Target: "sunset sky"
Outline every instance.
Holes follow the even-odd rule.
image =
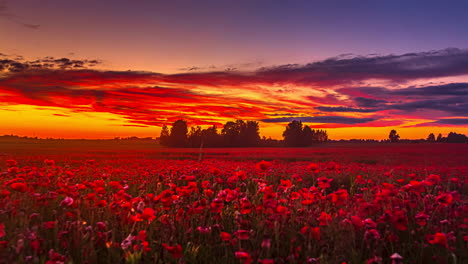
[[[163,124],[169,125],[179,119],[186,119],[190,125],[217,125],[219,129],[226,121],[238,119],[259,121],[262,136],[280,138],[286,124],[292,120],[299,120],[314,128],[326,129],[331,139],[369,138],[386,139],[391,129],[396,129],[403,138],[426,138],[429,133],[446,134],[451,131],[468,135],[468,1],[462,1],[269,1],[265,0],[213,1],[128,1],[0,0],[0,134],[63,138],[106,138],[135,136],[157,137]]]

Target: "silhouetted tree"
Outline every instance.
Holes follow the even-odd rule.
[[[160,144],[164,146],[169,146],[170,133],[168,127],[165,125],[163,125],[160,135]]]
[[[324,130],[312,130],[313,138],[313,142],[324,142],[328,141],[328,136],[326,131]]]
[[[441,142],[442,140],[442,135],[443,134],[439,133],[436,140],[437,142]]]
[[[432,143],[436,141],[435,136],[433,133],[430,133],[427,138],[427,141]]]
[[[239,144],[247,147],[255,147],[260,145],[259,122],[255,121],[248,121],[244,123],[243,122],[243,127],[241,127],[241,133],[240,138],[242,142]]]
[[[463,134],[459,134],[454,132],[450,132],[447,137],[446,140],[447,143],[468,143],[468,138],[467,136]]]
[[[190,147],[199,147],[201,146],[203,137],[202,136],[202,128],[199,126],[195,126],[197,127],[191,127],[189,134],[188,132],[187,141],[187,145]]]
[[[178,120],[173,123],[169,139],[169,145],[175,147],[186,147],[187,141],[187,134],[188,130],[187,126],[187,122],[183,120]]]
[[[288,124],[284,132],[283,131],[283,135],[285,146],[290,147],[298,147],[302,146],[303,134],[302,126],[302,122],[294,120]]]
[[[301,121],[294,120],[288,124],[284,132],[283,131],[284,142],[285,146],[292,147],[304,147],[312,145],[312,143],[325,142],[328,140],[328,136],[326,130],[318,130],[312,129],[306,125],[303,128]]]
[[[391,142],[397,142],[399,140],[400,136],[398,135],[396,130],[391,130],[389,136],[390,143]]]
[[[237,145],[239,140],[240,130],[239,122],[228,121],[223,127],[221,133],[223,137],[223,142],[225,146],[229,147],[233,147]]]
[[[218,134],[217,129],[215,125],[214,125],[210,127],[202,130],[202,143],[204,147],[220,147],[222,144],[222,138],[220,134]]]
[[[311,146],[314,140],[315,135],[315,131],[314,131],[307,125],[305,125],[302,131],[302,145],[305,146]]]

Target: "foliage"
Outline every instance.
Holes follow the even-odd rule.
[[[391,130],[389,136],[390,143],[391,142],[398,142],[400,138],[400,136],[398,135],[396,130]]]
[[[285,146],[290,147],[306,147],[312,145],[312,143],[323,142],[327,142],[328,138],[327,132],[323,130],[318,130],[312,129],[307,125],[303,126],[301,121],[292,120],[287,126],[283,134],[284,142]]]

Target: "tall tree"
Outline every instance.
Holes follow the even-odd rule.
[[[217,129],[215,125],[214,125],[210,127],[202,130],[202,138],[203,146],[206,147],[220,147],[222,144],[222,140],[221,135],[218,134]]]
[[[442,135],[443,134],[439,133],[436,140],[437,142],[441,142],[442,140]]]
[[[430,133],[427,138],[427,141],[432,143],[436,141],[435,135],[432,133]]]
[[[160,135],[160,144],[164,146],[169,146],[170,134],[168,127],[165,125],[163,125]]]
[[[284,132],[283,131],[283,135],[285,146],[290,147],[298,147],[302,146],[303,135],[302,126],[302,122],[300,121],[292,120],[287,126]]]
[[[311,129],[308,125],[305,125],[302,132],[302,145],[305,146],[311,146],[314,141],[314,133],[315,131]]]
[[[169,140],[170,146],[177,147],[186,147],[187,145],[187,134],[188,130],[187,126],[187,122],[183,120],[178,120],[173,123],[173,125],[171,129],[170,139]]]
[[[256,121],[248,121],[244,123],[245,127],[240,131],[243,132],[243,137],[241,137],[243,145],[247,147],[255,147],[260,145],[260,141],[261,139],[259,131],[259,123]]]
[[[197,127],[191,127],[190,131],[188,134],[187,139],[187,143],[189,147],[200,147],[202,143],[202,130],[200,126],[195,126]]]
[[[390,143],[391,142],[397,142],[399,140],[400,136],[398,135],[396,130],[391,130],[389,136]]]

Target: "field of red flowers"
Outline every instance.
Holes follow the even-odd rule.
[[[393,161],[376,156],[380,151],[363,148],[341,151],[348,159],[331,160],[333,155],[306,156],[301,150],[272,149],[282,158],[262,160],[258,151],[245,150],[256,154],[245,155],[246,159],[207,156],[202,159],[195,155],[178,159],[155,157],[151,155],[129,156],[121,153],[110,156],[98,155],[94,159],[92,153],[69,156],[17,153],[5,153],[0,158],[0,263],[271,263],[468,263],[468,179],[467,148],[453,145],[453,155],[437,156],[437,150],[430,152],[413,149],[390,153]],[[428,153],[437,157],[416,162],[405,162],[405,155],[427,157]],[[217,150],[223,154],[230,151]],[[368,151],[370,155],[360,157]]]

